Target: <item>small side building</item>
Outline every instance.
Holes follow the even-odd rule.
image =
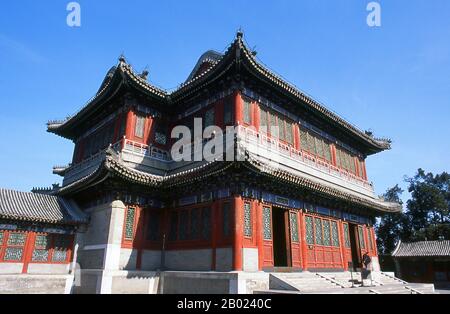
[[[428,241],[409,243],[404,243],[400,242],[392,254],[396,268],[396,275],[400,278],[408,282],[419,283],[434,283],[436,287],[450,286],[450,240],[443,241]]]
[[[54,291],[48,287],[61,287],[53,292],[59,292],[64,289],[71,269],[70,265],[73,259],[74,243],[74,236],[79,228],[88,222],[88,218],[72,201],[55,196],[43,194],[0,189],[0,293],[16,293],[43,292]]]

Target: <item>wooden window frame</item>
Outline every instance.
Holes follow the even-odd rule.
[[[147,118],[143,115],[137,114],[135,116],[134,131],[133,133],[135,138],[137,138],[143,140],[145,136],[146,122]],[[138,125],[141,120],[142,122],[142,136],[140,133],[138,134],[138,126],[140,125]]]

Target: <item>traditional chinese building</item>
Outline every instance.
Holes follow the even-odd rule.
[[[390,149],[390,141],[376,138],[349,123],[263,66],[243,41],[243,34],[239,33],[224,54],[209,51],[202,56],[186,82],[171,93],[151,85],[147,80],[148,72],[136,73],[124,57],[108,72],[95,97],[77,113],[66,120],[49,122],[48,131],[72,141],[75,145],[72,161],[68,166],[54,168],[54,172],[63,177],[63,183],[56,195],[75,202],[91,219],[85,233],[78,233],[76,241],[78,248],[76,259],[82,270],[97,271],[101,273],[101,291],[111,291],[111,272],[126,270],[156,271],[163,270],[228,272],[239,271],[249,272],[282,270],[347,271],[349,262],[358,265],[364,252],[370,252],[377,270],[377,250],[373,225],[377,216],[402,210],[398,204],[388,203],[376,197],[366,169],[366,157]],[[222,138],[226,149],[215,154],[214,160],[174,161],[170,152],[175,140],[171,138],[171,129],[180,124],[194,130],[194,118],[203,118],[203,128],[215,125],[222,129],[234,125],[236,132],[232,138]],[[195,140],[185,142],[180,150],[195,155]],[[208,145],[208,140],[202,140],[200,149]],[[231,150],[234,160],[224,158]]]
[[[409,282],[420,283],[433,283],[439,287],[450,287],[450,241],[446,240],[440,241],[425,241],[409,243],[404,243],[400,241],[392,254],[395,263],[396,275],[400,278]]]

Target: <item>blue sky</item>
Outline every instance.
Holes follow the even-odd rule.
[[[247,43],[257,50],[259,59],[273,70],[362,129],[372,129],[376,135],[393,138],[393,150],[368,158],[368,173],[379,194],[397,183],[402,183],[404,175],[412,176],[419,167],[434,172],[448,171],[450,150],[450,2],[446,0],[379,1],[382,9],[382,27],[370,29],[366,23],[368,0],[325,0],[291,1],[221,0],[209,1],[81,0],[81,28],[69,28],[66,23],[68,1],[58,0],[51,1],[18,0],[3,2],[0,7],[0,130],[2,137],[0,160],[0,187],[28,190],[35,186],[47,186],[61,179],[51,174],[53,165],[70,163],[73,146],[71,142],[45,132],[47,120],[62,118],[77,111],[97,90],[108,69],[116,63],[119,55],[123,52],[136,70],[149,69],[151,82],[168,89],[175,87],[185,79],[201,54],[208,49],[223,51],[232,41],[238,28],[243,27]]]

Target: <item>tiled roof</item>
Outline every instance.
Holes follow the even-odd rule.
[[[392,256],[397,257],[450,257],[450,240],[444,240],[442,241],[426,241],[410,243],[404,243],[400,242],[396,249],[392,254]]]
[[[53,121],[48,123],[48,130],[57,134],[62,134],[64,128],[66,128],[76,120],[97,105],[104,95],[117,84],[112,84],[113,81],[122,81],[119,85],[125,82],[140,89],[164,103],[170,104],[174,102],[181,101],[183,98],[195,93],[204,88],[211,82],[216,80],[234,66],[239,66],[243,60],[242,66],[262,77],[272,85],[281,89],[288,94],[295,97],[298,102],[306,104],[308,109],[324,117],[333,123],[338,125],[349,131],[353,135],[374,147],[376,151],[390,149],[391,145],[390,140],[384,139],[377,139],[367,134],[328,109],[323,105],[304,93],[275,74],[258,61],[244,42],[242,37],[242,33],[238,33],[237,37],[227,50],[223,55],[213,52],[207,52],[200,59],[200,63],[203,59],[211,61],[212,66],[203,72],[194,75],[190,75],[189,79],[172,92],[168,92],[153,85],[138,75],[126,61],[122,56],[118,66],[112,68],[108,73],[99,91],[94,98],[90,100],[86,106],[73,116],[63,121]],[[117,80],[113,79],[116,76]]]
[[[130,182],[136,183],[157,188],[170,188],[177,185],[188,184],[200,181],[205,178],[223,172],[233,166],[237,166],[241,165],[251,170],[278,180],[284,183],[289,183],[305,189],[317,192],[326,196],[343,200],[354,204],[358,204],[385,213],[400,212],[401,208],[400,204],[387,202],[376,198],[371,198],[346,191],[342,189],[331,187],[290,172],[272,168],[261,160],[247,152],[240,144],[238,148],[244,151],[245,161],[241,162],[233,161],[235,162],[213,161],[200,165],[185,171],[176,171],[167,173],[165,176],[156,175],[134,169],[128,166],[123,162],[118,154],[111,149],[107,149],[104,159],[98,167],[92,172],[79,180],[61,188],[59,192],[61,196],[72,192],[102,178],[108,174],[120,177]]]
[[[0,219],[5,219],[26,221],[56,224],[77,224],[87,222],[87,216],[79,210],[74,202],[56,196],[26,192],[22,192],[4,189],[0,189]]]

